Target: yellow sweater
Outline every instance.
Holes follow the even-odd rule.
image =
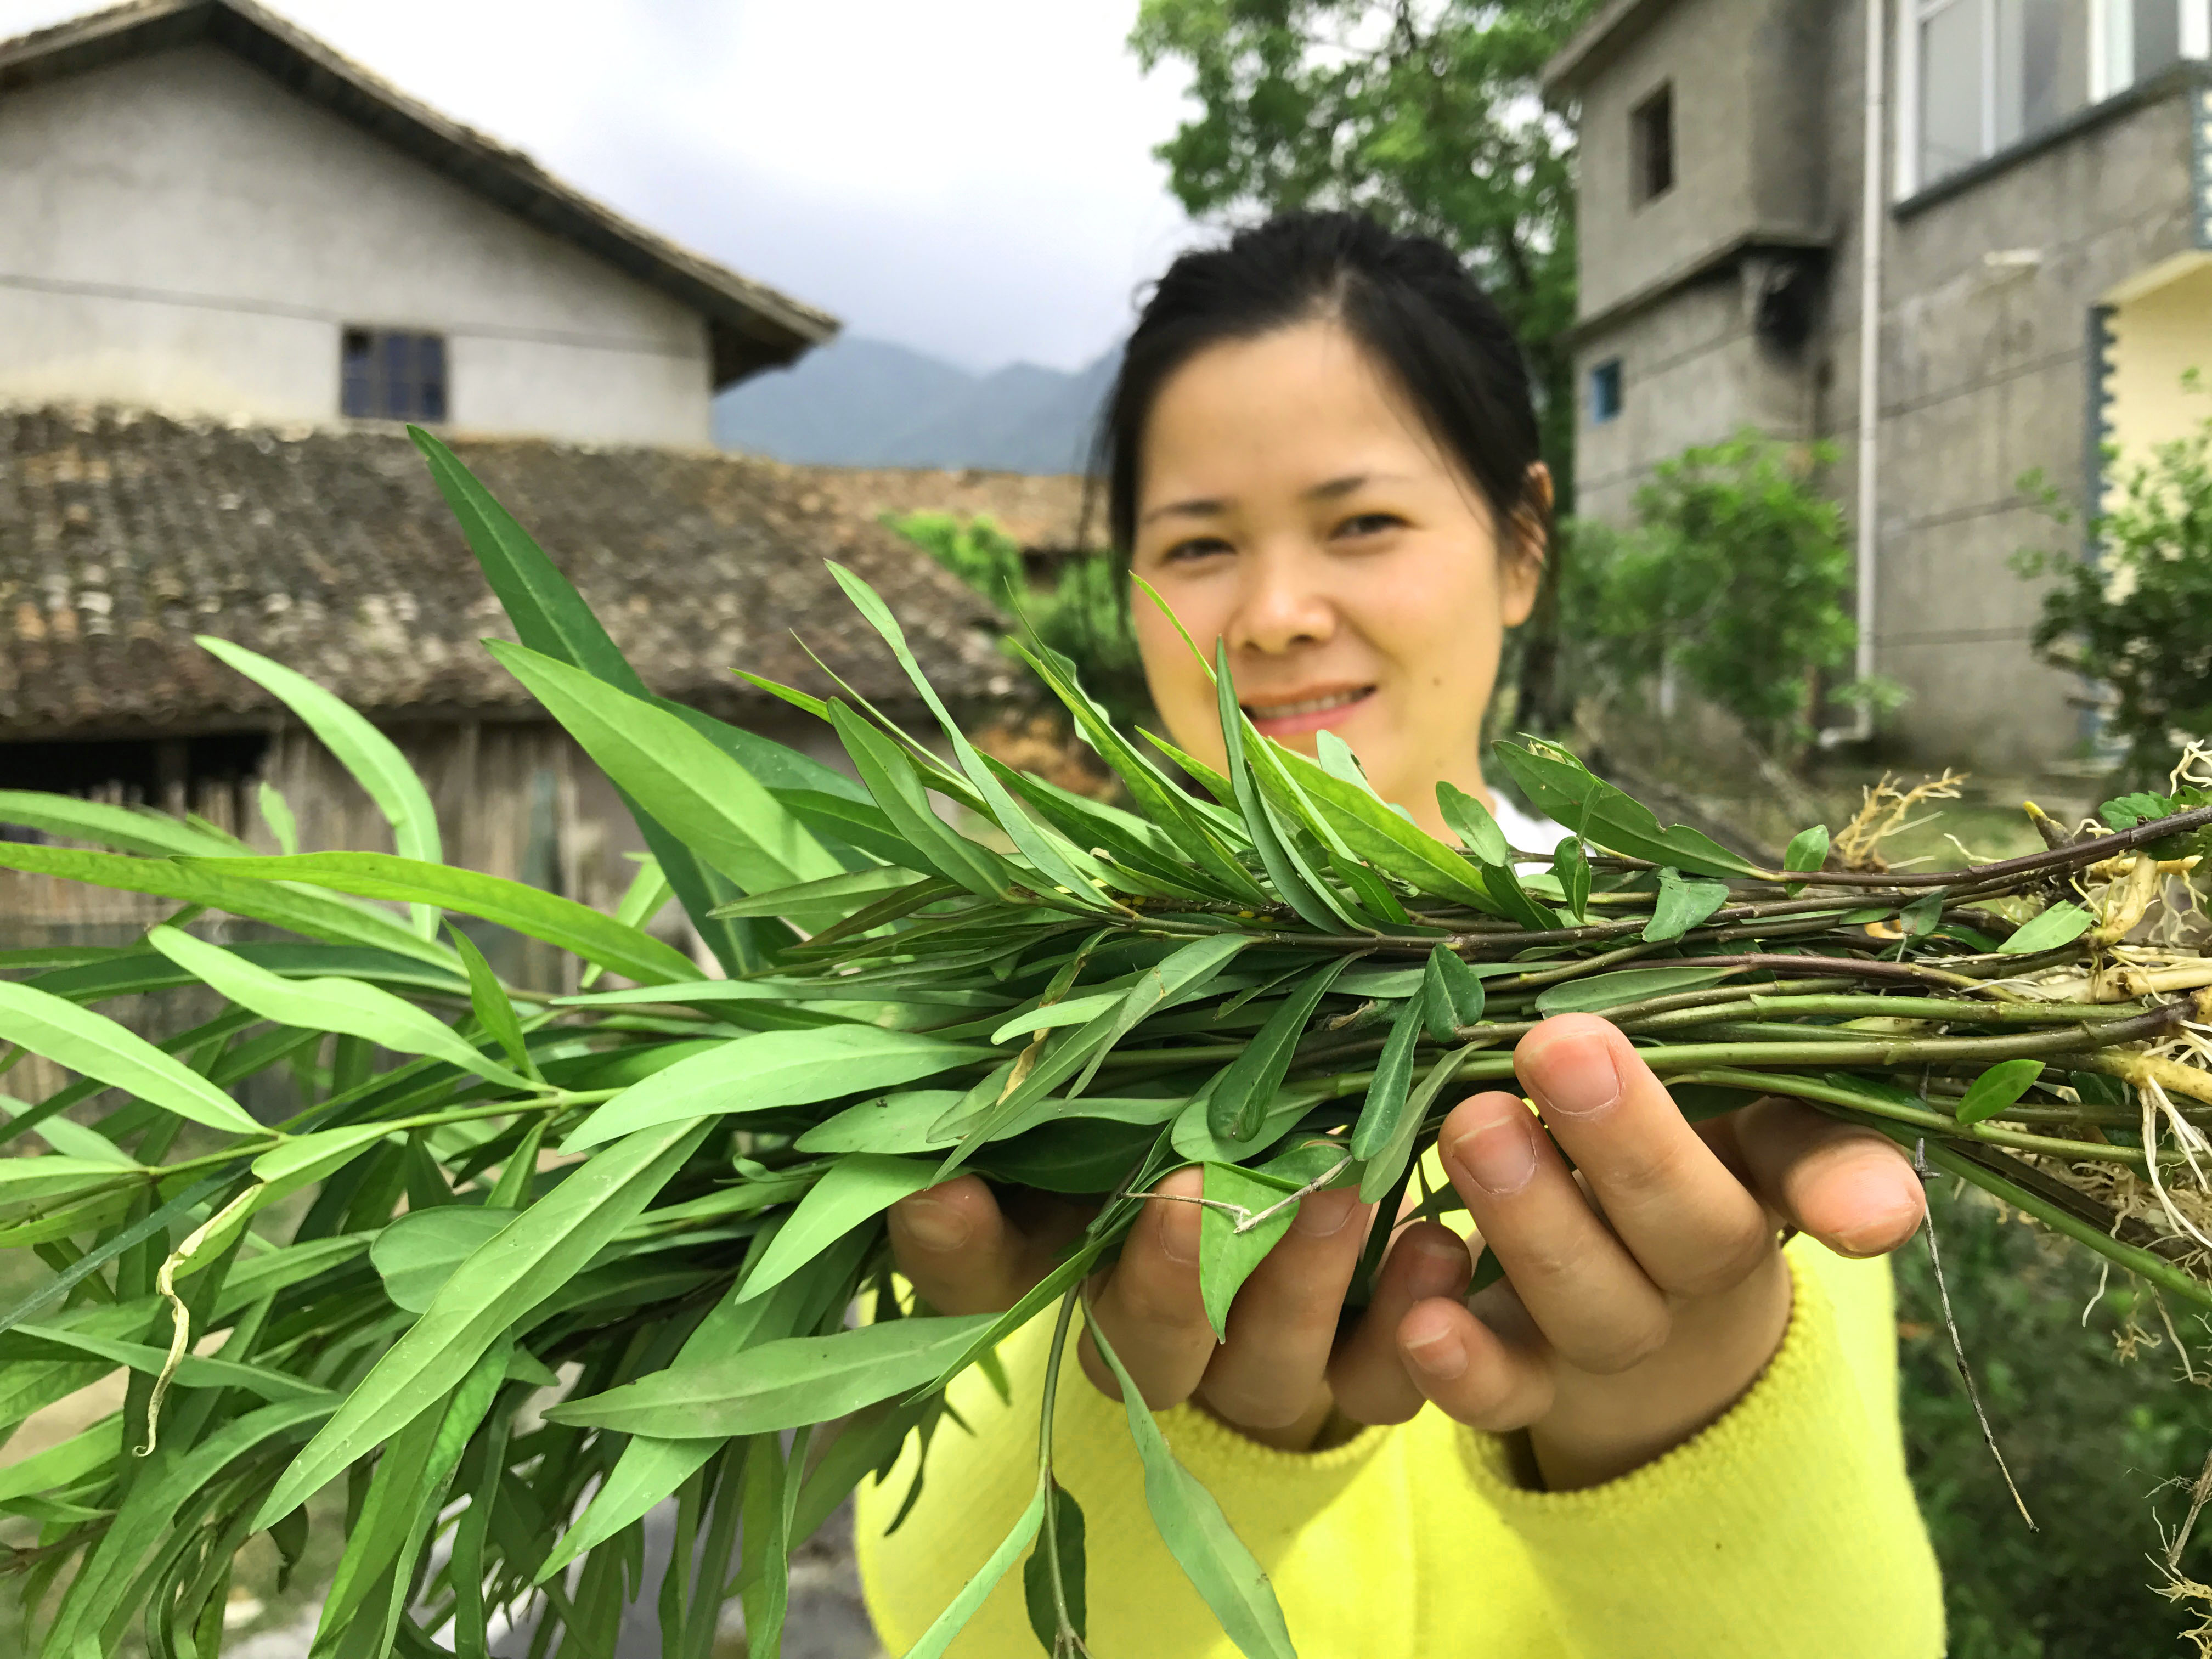
[[[1612,1484],[1558,1494],[1516,1485],[1502,1441],[1456,1425],[1434,1410],[1316,1454],[1261,1448],[1187,1406],[1159,1418],[1175,1455],[1206,1486],[1271,1577],[1303,1659],[1937,1659],[1944,1646],[1938,1572],[1905,1476],[1897,1409],[1893,1324],[1887,1263],[1844,1261],[1802,1237],[1789,1248],[1796,1296],[1785,1340],[1763,1375],[1727,1415],[1683,1446]],[[867,1605],[888,1650],[903,1653],[1004,1537],[1034,1492],[1036,1406],[1052,1319],[1028,1325],[1002,1351],[1014,1389],[1010,1409],[972,1370],[952,1390],[972,1437],[948,1423],[935,1437],[922,1498],[896,1534],[882,1535],[914,1473],[911,1441],[889,1481],[860,1491],[856,1543]],[[1057,1474],[1085,1511],[1090,1648],[1097,1659],[1234,1659],[1235,1650],[1156,1536],[1121,1407],[1099,1395],[1070,1360],[1058,1409]],[[1016,1659],[1042,1652],[1026,1623],[1018,1568],[1008,1573],[949,1651],[963,1659]]]

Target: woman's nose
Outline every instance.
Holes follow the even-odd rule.
[[[1277,653],[1300,645],[1322,642],[1333,635],[1337,623],[1335,602],[1310,561],[1293,555],[1263,554],[1245,562],[1236,612],[1230,621],[1229,641],[1231,647]]]

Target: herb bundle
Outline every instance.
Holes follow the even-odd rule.
[[[1779,1092],[1875,1128],[2179,1299],[2212,1308],[2208,963],[2188,879],[2212,824],[2202,789],[2111,803],[2095,832],[2049,829],[2044,854],[1936,874],[1832,869],[1826,830],[1808,830],[1772,871],[1654,815],[1550,744],[1499,744],[1498,767],[1570,835],[1554,849],[1512,849],[1478,801],[1443,787],[1450,848],[1376,796],[1341,743],[1306,759],[1256,735],[1219,675],[1227,774],[1158,744],[1187,781],[1114,726],[1048,650],[1028,659],[1130,794],[1132,811],[1066,793],[976,752],[924,678],[881,600],[839,573],[939,723],[951,759],[865,704],[756,683],[831,724],[858,778],[651,695],[551,562],[439,443],[416,434],[520,641],[489,647],[623,790],[653,853],[617,915],[444,863],[427,793],[375,729],[307,680],[232,646],[219,648],[314,729],[386,811],[399,852],[255,855],[208,826],[55,797],[9,796],[0,816],[112,851],[0,844],[0,864],[171,899],[180,913],[132,945],[1,960],[0,1037],[80,1077],[1,1127],[0,1246],[36,1256],[33,1290],[0,1316],[0,1425],[120,1370],[121,1411],[0,1473],[0,1504],[25,1537],[5,1554],[52,1656],[111,1653],[139,1625],[155,1655],[217,1655],[234,1556],[260,1530],[292,1564],[307,1549],[310,1498],[338,1483],[343,1539],[317,1655],[483,1653],[500,1620],[536,1617],[536,1652],[605,1652],[640,1579],[645,1513],[675,1499],[675,1564],[658,1587],[665,1652],[706,1659],[724,1600],[741,1597],[755,1659],[779,1650],[788,1552],[908,1440],[939,1430],[946,1383],[1030,1319],[1057,1311],[1055,1372],[1081,1297],[1162,1174],[1204,1166],[1200,1275],[1215,1321],[1306,1194],[1347,1184],[1393,1212],[1455,1209],[1419,1161],[1466,1085],[1510,1079],[1513,1040],[1553,1012],[1591,1010],[1620,1024],[1693,1117]],[[892,1276],[882,1217],[891,1203],[960,1170],[1093,1202],[1090,1226],[1022,1304],[1000,1316],[939,1316]],[[1127,1389],[1127,1414],[1164,1540],[1243,1652],[1293,1651],[1267,1580]],[[1083,1652],[1081,1512],[1054,1480],[1048,1384],[1034,1498],[1006,1541],[912,1653],[935,1655],[1017,1559],[1045,1650]],[[562,996],[502,982],[452,915],[515,931],[629,983]],[[222,1012],[157,1041],[136,1036],[97,1005],[188,987]],[[234,1097],[249,1079],[289,1067],[313,1079],[310,1103],[282,1124],[258,1123]],[[713,978],[642,927],[673,893],[721,963]],[[225,946],[187,929],[203,910],[252,920],[291,937]]]

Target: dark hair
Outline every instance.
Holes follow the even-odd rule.
[[[1094,448],[1093,476],[1103,481],[1111,545],[1125,560],[1133,544],[1142,430],[1166,379],[1200,350],[1222,342],[1253,338],[1315,317],[1336,319],[1394,377],[1431,434],[1461,465],[1492,509],[1502,544],[1530,502],[1529,469],[1540,458],[1539,434],[1526,363],[1503,314],[1444,246],[1431,238],[1391,233],[1364,216],[1343,211],[1284,214],[1235,234],[1224,246],[1181,255],[1160,278],[1143,307],[1101,417]]]

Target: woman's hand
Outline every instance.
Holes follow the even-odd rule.
[[[1091,1307],[1150,1405],[1157,1409],[1191,1399],[1250,1438],[1296,1449],[1310,1445],[1334,1412],[1368,1424],[1410,1418],[1425,1399],[1460,1420],[1495,1433],[1525,1430],[1544,1485],[1558,1490],[1598,1484],[1653,1460],[1718,1417],[1753,1381],[1778,1346],[1790,1318],[1790,1282],[1777,1232],[1792,1224],[1845,1255],[1876,1255],[1908,1240],[1923,1212],[1919,1182],[1887,1139],[1771,1098],[1693,1128],[1626,1039],[1602,1019],[1574,1014],[1548,1021],[1518,1045],[1515,1068],[1559,1147],[1516,1097],[1498,1091],[1472,1097],[1449,1115],[1438,1138],[1445,1170],[1507,1276],[1467,1304],[1470,1247],[1434,1222],[1404,1226],[1389,1252],[1370,1308],[1340,1335],[1338,1316],[1372,1216],[1349,1189],[1316,1194],[1236,1297],[1221,1345],[1205,1318],[1197,1276],[1199,1171],[1182,1170],[1164,1180],[1091,1294]],[[1080,1223],[1067,1207],[1011,1218],[980,1180],[965,1176],[895,1206],[890,1231],[900,1268],[933,1306],[956,1314],[1006,1308],[1035,1282]],[[1096,1384],[1116,1391],[1086,1338],[1082,1361]]]

